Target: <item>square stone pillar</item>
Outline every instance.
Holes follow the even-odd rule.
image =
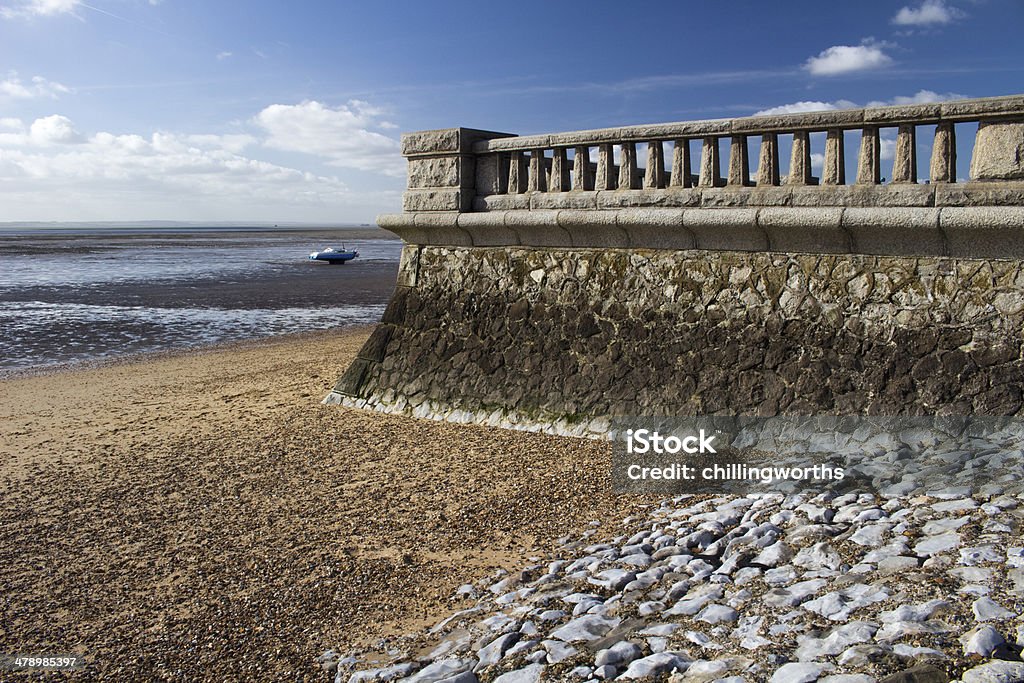
[[[401,140],[401,152],[408,160],[407,189],[403,196],[403,212],[443,211],[458,212],[471,210],[477,187],[476,156],[472,151],[473,144],[481,140],[512,136],[510,134],[464,128],[453,128],[403,134]],[[491,155],[494,172],[481,174],[485,179],[492,177],[494,186],[500,185],[498,168],[500,155]],[[481,193],[490,194],[497,191],[491,188],[481,188]]]

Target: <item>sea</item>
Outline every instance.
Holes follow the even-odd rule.
[[[183,349],[302,332],[365,325],[379,320],[394,288],[402,244],[391,234],[370,226],[323,228],[316,227],[132,226],[0,227],[0,375],[84,364],[145,353]],[[308,260],[309,253],[328,247],[356,249],[360,256],[342,266]]]

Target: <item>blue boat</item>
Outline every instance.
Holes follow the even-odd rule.
[[[332,247],[328,247],[318,252],[312,252],[309,256],[309,260],[314,261],[324,261],[333,264],[343,264],[355,258],[359,255],[357,251],[353,250],[347,250],[343,245],[340,250]]]

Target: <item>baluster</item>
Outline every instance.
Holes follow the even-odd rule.
[[[644,182],[644,188],[665,188],[665,171],[663,143],[660,141],[648,142],[646,168]]]
[[[954,124],[950,122],[940,122],[936,128],[930,166],[930,182],[956,182],[956,149]]]
[[[528,166],[524,151],[513,151],[510,156],[509,167],[508,194],[521,194],[526,192],[528,187]]]
[[[827,131],[824,166],[822,172],[822,185],[845,185],[845,179],[844,131],[839,129],[832,129]]]
[[[877,126],[868,126],[863,128],[860,150],[858,161],[857,184],[877,184],[881,183],[880,168],[880,141],[879,130]]]
[[[750,185],[749,172],[749,166],[747,142],[747,136],[743,135],[735,135],[731,137],[730,150],[730,156],[728,180],[728,185],[744,187]]]
[[[720,165],[718,141],[717,137],[705,137],[703,141],[701,164],[700,173],[698,183],[699,187],[717,187],[722,185],[722,180],[720,172]]]
[[[776,186],[780,184],[780,163],[778,147],[778,133],[766,133],[761,136],[761,142],[757,182],[757,186]]]
[[[573,173],[572,180],[572,190],[594,190],[594,178],[590,163],[590,154],[589,147],[585,146],[579,146],[575,148]]]
[[[616,189],[616,179],[614,173],[614,161],[613,148],[611,144],[601,144],[598,148],[597,176],[596,180],[595,189],[600,190],[612,190]]]
[[[788,185],[812,185],[812,177],[810,155],[809,133],[805,131],[798,131],[794,133],[789,175],[787,181]]]
[[[892,177],[892,183],[917,183],[916,164],[916,126],[912,124],[901,124],[898,131]]]
[[[675,187],[687,188],[692,187],[691,178],[691,160],[689,140],[675,140],[674,143],[672,168],[670,180],[670,186]]]
[[[547,171],[543,148],[531,150],[528,189],[528,191],[546,191],[547,187]]]
[[[636,150],[636,143],[630,142],[620,144],[620,162],[618,184],[618,189],[639,189],[640,185],[640,180],[637,167]]]
[[[494,162],[496,165],[496,194],[504,194],[508,193],[509,183],[509,160],[507,154],[499,153],[495,155]]]
[[[550,180],[548,190],[552,192],[559,192],[568,191],[570,187],[569,166],[567,156],[567,150],[564,148],[555,148],[553,152]]]

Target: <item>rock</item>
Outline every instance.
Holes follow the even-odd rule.
[[[961,539],[959,533],[953,532],[943,534],[939,534],[934,536],[930,536],[919,542],[914,547],[914,552],[919,556],[924,557],[928,557],[952,550],[956,548],[960,545]]]
[[[887,591],[867,584],[855,584],[846,588],[829,593],[819,598],[806,602],[801,606],[805,609],[817,613],[833,621],[846,621],[853,611],[883,600],[889,597]]]
[[[819,542],[798,552],[792,561],[793,565],[814,571],[823,569],[836,570],[840,568],[842,561],[837,551],[827,542]]]
[[[494,679],[493,683],[538,683],[545,668],[542,664],[532,664],[521,669],[505,673]]]
[[[619,568],[613,568],[598,573],[595,577],[588,579],[590,583],[616,591],[620,590],[636,578],[635,572]]]
[[[932,648],[924,647],[917,647],[904,644],[897,644],[893,646],[893,653],[900,657],[913,660],[932,659],[946,659],[947,655],[940,651]]]
[[[904,605],[899,607],[894,610],[881,612],[877,617],[884,622],[904,621],[913,622],[921,622],[931,618],[937,613],[949,609],[951,605],[946,600],[935,599],[916,605]]]
[[[546,652],[546,656],[545,661],[549,664],[557,664],[576,655],[578,651],[576,648],[566,643],[555,640],[544,640],[541,644]]]
[[[996,653],[1006,649],[1006,642],[1002,635],[994,628],[988,625],[982,625],[961,636],[960,640],[963,645],[964,654],[975,654],[985,657],[989,657]]]
[[[594,670],[594,677],[601,680],[609,679],[615,676],[617,668],[612,665],[605,665]]]
[[[474,670],[479,671],[500,661],[506,651],[512,647],[521,637],[520,633],[513,631],[498,637],[479,650],[477,654],[479,661]]]
[[[827,581],[823,579],[812,579],[794,584],[786,588],[780,588],[772,590],[764,594],[763,601],[767,604],[776,607],[794,607],[807,600],[823,587],[827,585]]]
[[[879,683],[947,683],[950,679],[943,670],[931,665],[923,664],[887,676],[879,680]]]
[[[621,621],[618,617],[607,618],[597,615],[586,615],[573,620],[551,633],[551,637],[567,642],[586,641],[593,641],[606,635],[609,631],[618,626]]]
[[[697,621],[702,621],[709,624],[730,623],[735,621],[738,617],[738,612],[734,609],[725,605],[715,604],[710,604],[703,609],[696,617]]]
[[[961,564],[968,566],[972,566],[986,562],[990,562],[994,563],[1003,561],[1003,554],[998,551],[995,546],[988,545],[966,548],[960,550]]]
[[[818,681],[818,683],[875,683],[876,679],[865,674],[839,674],[822,677]]]
[[[823,673],[834,670],[834,666],[826,663],[814,662],[807,662],[805,663],[788,663],[781,666],[772,676],[770,680],[771,683],[811,683],[818,680]]]
[[[812,661],[821,659],[825,657],[838,655],[854,645],[870,641],[878,629],[876,624],[860,621],[833,628],[825,638],[819,638],[803,635],[797,637],[798,646],[796,650],[796,658],[800,661]]]
[[[640,656],[642,652],[638,646],[628,641],[621,641],[609,648],[598,651],[595,658],[595,667],[601,667],[608,664],[619,666],[628,664]]]
[[[467,671],[448,678],[443,679],[437,683],[478,683],[478,679],[474,672]]]
[[[470,658],[437,660],[406,679],[407,683],[435,683],[473,669],[477,663],[476,659]]]
[[[879,562],[877,567],[878,571],[884,574],[889,574],[902,572],[911,569],[917,569],[919,565],[919,561],[917,557],[899,556],[892,556],[883,559]]]
[[[685,671],[691,661],[684,653],[674,652],[664,652],[650,655],[632,662],[626,670],[618,678],[622,680],[639,679],[676,671]]]
[[[775,567],[788,562],[793,556],[793,551],[786,543],[779,541],[765,548],[751,560],[752,564],[768,567]]]
[[[569,678],[574,679],[586,680],[590,678],[593,671],[592,667],[584,666],[577,666],[568,673]]]
[[[1016,617],[1015,613],[1004,608],[988,597],[982,597],[974,602],[972,608],[976,621],[982,622],[996,620],[1001,620]]]
[[[995,660],[965,671],[960,678],[964,683],[1018,683],[1024,681],[1024,662],[1018,662]]]

